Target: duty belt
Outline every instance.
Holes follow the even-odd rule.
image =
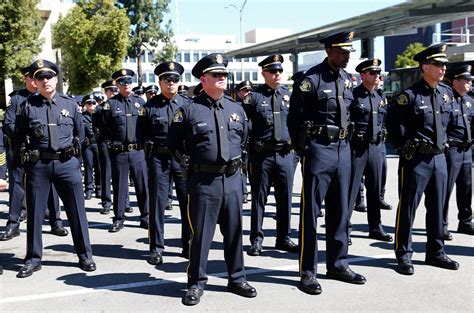
[[[256,152],[265,151],[272,151],[279,152],[277,151],[287,152],[291,151],[293,147],[292,147],[291,143],[285,142],[276,142],[278,143],[273,142],[257,141],[254,145],[254,149]]]
[[[453,147],[465,149],[470,148],[472,144],[472,142],[462,141],[457,139],[449,138],[448,141],[448,145],[449,147]]]
[[[321,138],[333,143],[338,141],[341,140],[350,139],[351,132],[343,128],[333,125],[323,125],[319,126],[314,126],[309,132],[311,137]]]
[[[90,138],[86,137],[84,141],[84,145],[87,146],[92,145],[90,144],[95,144],[97,142],[95,138],[91,137],[93,138]]]
[[[109,143],[109,145],[108,146],[111,151],[116,153],[125,152],[136,151],[141,150],[141,148],[139,144],[135,143],[121,144],[123,143]]]
[[[355,143],[366,143],[379,144],[386,141],[386,131],[381,131],[377,133],[376,140],[373,140],[367,132],[356,132],[352,137],[351,141]]]
[[[224,174],[231,175],[237,172],[237,170],[241,168],[242,162],[241,158],[240,158],[232,160],[228,163],[220,165],[208,164],[191,164],[190,169],[195,172],[213,173],[218,174]]]
[[[160,146],[156,146],[154,144],[152,150],[153,154],[158,155],[166,154],[167,155],[171,155],[171,151],[166,147]]]
[[[44,160],[57,160],[66,161],[70,159],[71,157],[75,155],[74,147],[72,146],[67,147],[67,148],[59,150],[55,152],[45,151],[39,151],[39,159]]]

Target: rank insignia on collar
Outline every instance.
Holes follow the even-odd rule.
[[[135,108],[140,108],[140,104],[137,102],[134,103]]]
[[[351,80],[350,82],[347,78],[344,82],[344,84],[346,88],[350,88],[351,86]]]
[[[399,105],[404,105],[408,104],[408,98],[406,94],[400,94],[397,99],[398,106]]]
[[[299,87],[301,91],[306,92],[310,91],[312,88],[312,83],[310,79],[305,79],[300,83],[300,85]]]
[[[178,123],[183,121],[183,115],[181,111],[182,110],[177,110],[173,118],[173,122],[174,122]]]
[[[239,122],[240,120],[240,116],[238,114],[234,113],[232,113],[230,117],[230,121],[233,122]]]
[[[289,102],[290,98],[288,95],[284,95],[283,98],[283,100],[287,102],[288,100]]]
[[[64,109],[60,112],[62,116],[67,117],[69,116],[69,111],[65,109]]]
[[[443,94],[443,99],[446,104],[449,100],[449,96],[447,94]]]

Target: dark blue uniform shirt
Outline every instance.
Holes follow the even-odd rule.
[[[16,115],[18,115],[22,112],[19,108],[20,104],[25,102],[26,98],[33,94],[25,88],[11,94],[10,104],[6,110],[4,124],[4,129],[5,133],[8,137],[12,138],[14,134]]]
[[[88,112],[89,111],[85,111],[82,113],[83,117],[83,123],[85,134],[85,138],[96,140],[96,129],[93,124],[93,115]]]
[[[218,136],[216,130],[216,123],[212,107],[216,102],[203,91],[201,94],[177,110],[170,128],[167,144],[171,151],[176,154],[176,150],[191,157],[191,163],[204,164],[221,164],[225,162],[219,157],[218,144]],[[229,97],[223,95],[218,101],[223,111],[224,120],[227,125],[230,159],[234,159],[240,157],[246,141],[248,128],[246,116],[243,108]]]
[[[376,134],[380,132],[384,126],[384,124],[386,113],[386,99],[381,90],[368,91],[366,87],[362,84],[353,89],[353,95],[354,99],[350,107],[350,119],[355,125],[355,133],[364,133],[370,135],[371,117],[372,113],[371,109],[370,98],[372,95],[372,101],[376,114],[375,119],[376,117],[377,125]]]
[[[461,106],[462,106],[461,101],[464,101],[467,109],[465,113],[467,115],[467,119],[469,123],[470,129],[467,130],[472,133],[472,124],[474,112],[473,104],[474,106],[474,100],[467,94],[462,97],[454,90],[454,98],[451,116],[450,121],[447,128],[447,134],[448,138],[455,139],[462,141],[466,141],[467,137],[466,128],[464,122]]]

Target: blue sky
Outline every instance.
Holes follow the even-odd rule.
[[[404,2],[399,0],[274,0],[247,0],[243,13],[242,33],[257,28],[284,28],[291,29],[294,33],[303,31],[387,7]],[[166,17],[172,19],[173,32],[183,34],[234,34],[238,39],[239,33],[239,10],[231,6],[225,9],[226,6],[233,5],[240,8],[245,0],[171,0],[169,7],[171,12]],[[175,11],[179,12],[178,18]],[[179,20],[179,27],[176,26]]]

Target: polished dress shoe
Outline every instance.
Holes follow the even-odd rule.
[[[312,276],[307,276],[300,279],[300,288],[303,292],[314,295],[318,295],[322,293],[321,285],[317,281],[316,277]]]
[[[165,210],[172,210],[172,200],[170,200],[169,202],[168,200],[167,207],[166,205]]]
[[[31,263],[28,263],[24,265],[17,274],[16,277],[19,278],[25,278],[30,276],[35,272],[41,270],[41,264],[39,264],[35,265]]]
[[[366,280],[367,279],[363,276],[354,272],[348,267],[342,270],[331,271],[327,271],[327,277],[349,283],[358,284],[365,284]]]
[[[425,261],[426,264],[446,269],[454,270],[458,270],[459,266],[459,263],[451,259],[446,255],[443,255],[445,254],[435,257],[426,258]]]
[[[261,255],[262,249],[262,244],[259,242],[254,242],[252,244],[247,251],[247,254],[250,256],[257,256]]]
[[[87,200],[93,199],[92,198],[92,192],[86,192],[85,195],[84,199]]]
[[[21,222],[25,221],[27,217],[26,212],[25,210],[22,210],[19,217],[19,221]]]
[[[12,239],[20,235],[20,231],[17,229],[15,230],[9,227],[7,227],[7,230],[3,233],[0,236],[0,241],[7,241]]]
[[[324,217],[324,212],[320,209],[317,215],[317,217]]]
[[[367,208],[365,204],[364,203],[360,203],[360,204],[355,205],[354,210],[360,212],[367,212]]]
[[[391,205],[386,202],[384,201],[386,200],[380,200],[380,209],[383,210],[392,210],[392,205]]]
[[[123,221],[122,221],[116,220],[118,221],[114,221],[112,225],[109,229],[109,232],[117,232],[124,228],[124,226]]]
[[[243,297],[252,298],[257,296],[257,292],[256,289],[249,284],[245,281],[246,282],[238,283],[228,283],[227,288],[233,293],[239,295]]]
[[[162,254],[156,251],[153,251],[149,257],[147,261],[149,264],[154,265],[159,265],[163,263],[163,261]]]
[[[474,228],[472,222],[464,223],[465,222],[460,222],[458,225],[457,232],[469,235],[474,235]]]
[[[453,238],[451,233],[446,229],[444,229],[443,232],[443,239],[446,241],[451,241]]]
[[[387,234],[385,231],[381,230],[375,230],[369,232],[369,238],[381,241],[390,242],[392,242],[393,239],[391,235]]]
[[[148,231],[149,227],[149,223],[146,219],[145,221],[141,221],[140,224],[140,228],[147,229]]]
[[[55,234],[54,235],[63,237],[68,235],[68,231],[62,226],[53,226],[51,229],[51,234]]]
[[[106,215],[110,213],[111,205],[104,205],[102,209],[98,212],[100,212],[100,214]]]
[[[96,265],[94,261],[90,258],[86,259],[83,259],[79,260],[79,265],[80,269],[84,271],[91,272],[96,270]]]
[[[414,267],[411,261],[402,260],[398,260],[397,271],[399,273],[405,275],[413,275],[414,273]]]
[[[280,243],[277,242],[275,246],[276,249],[294,253],[298,253],[299,252],[299,248],[297,244],[294,243],[291,239],[287,238],[286,240]]]
[[[200,302],[200,298],[203,294],[203,290],[196,287],[193,287],[188,290],[183,298],[183,304],[186,305],[191,306],[196,305]]]
[[[124,211],[126,212],[124,213],[133,213],[133,208],[131,207],[126,207]]]

